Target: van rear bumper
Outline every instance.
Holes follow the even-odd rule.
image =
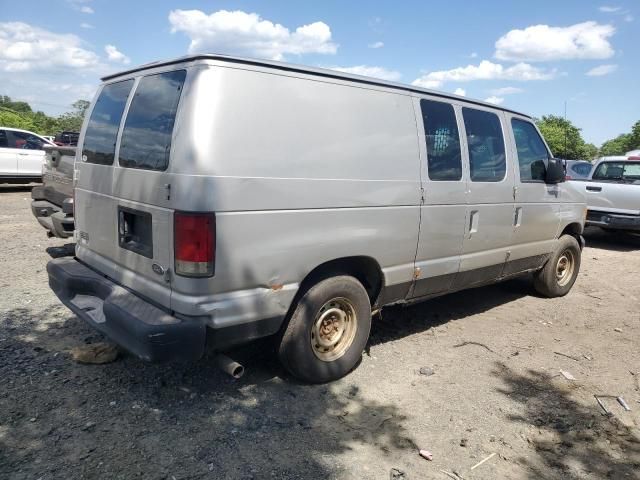
[[[143,360],[155,362],[174,360],[193,360],[199,358],[204,354],[207,333],[204,319],[198,317],[183,319],[175,317],[137,296],[91,269],[76,259],[67,257],[52,260],[47,265],[50,287],[62,302],[78,316],[126,350]]]

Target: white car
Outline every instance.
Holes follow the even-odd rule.
[[[53,143],[34,133],[24,130],[6,127],[0,127],[0,182],[4,182],[27,183],[33,181],[40,181],[42,176],[42,169],[45,158],[44,145],[54,145]]]

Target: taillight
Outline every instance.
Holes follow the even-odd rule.
[[[182,276],[193,277],[209,277],[214,274],[215,256],[215,215],[211,213],[197,213],[175,212],[174,217],[174,247],[175,273]]]

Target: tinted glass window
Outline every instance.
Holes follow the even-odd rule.
[[[158,170],[164,170],[168,165],[173,127],[178,103],[186,74],[184,70],[176,71],[143,77],[140,81],[134,96],[126,118],[119,153],[119,164],[125,167]]]
[[[506,173],[506,163],[504,141],[499,118],[496,114],[489,112],[467,108],[463,108],[463,115],[468,144],[471,180],[477,182],[497,182],[502,180]]]
[[[593,175],[593,180],[610,181],[618,181],[632,183],[640,182],[640,163],[637,162],[621,161],[619,162],[606,162],[600,163]]]
[[[520,173],[520,178],[522,182],[533,181],[545,181],[546,166],[545,161],[549,160],[549,154],[544,143],[533,124],[529,122],[514,118],[511,122],[515,139]]]
[[[571,170],[583,176],[588,176],[591,170],[592,166],[591,164],[583,163],[580,163],[572,165]]]
[[[8,146],[8,141],[6,131],[2,130],[0,130],[0,148],[7,148]]]
[[[87,162],[107,165],[111,165],[114,159],[116,139],[120,123],[127,99],[134,82],[133,80],[127,80],[122,82],[106,85],[100,94],[93,109],[85,135],[83,147],[83,158]],[[59,141],[63,142],[62,135],[60,138],[56,137]]]
[[[11,148],[31,150],[42,150],[45,142],[41,139],[35,135],[24,132],[14,131],[9,130],[7,133],[8,147]]]
[[[420,101],[422,113],[427,147],[428,171],[429,179],[437,181],[455,181],[462,179],[462,171],[460,141],[454,109],[452,105],[446,103],[426,100]]]

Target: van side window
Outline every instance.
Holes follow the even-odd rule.
[[[421,99],[420,104],[423,118],[427,150],[428,170],[429,179],[435,181],[457,181],[462,179],[462,170],[460,140],[455,113],[452,105],[447,103]]]
[[[155,170],[165,170],[168,165],[174,121],[186,73],[185,69],[170,72],[146,76],[141,79],[139,83],[131,103],[124,126],[119,153],[119,164],[124,167]]]
[[[520,181],[525,182],[540,181],[544,182],[546,169],[545,163],[549,158],[549,153],[544,143],[533,124],[516,118],[512,118],[511,122],[516,145],[520,174]]]
[[[93,108],[85,135],[82,154],[86,162],[105,165],[112,165],[114,159],[116,139],[123,112],[134,81],[132,79],[124,81],[106,85],[102,90]]]
[[[0,148],[8,148],[8,140],[7,135],[5,130],[0,130]]]
[[[497,115],[493,113],[464,107],[463,115],[468,145],[471,181],[478,182],[498,182],[504,179],[506,172],[505,146],[500,121]]]

